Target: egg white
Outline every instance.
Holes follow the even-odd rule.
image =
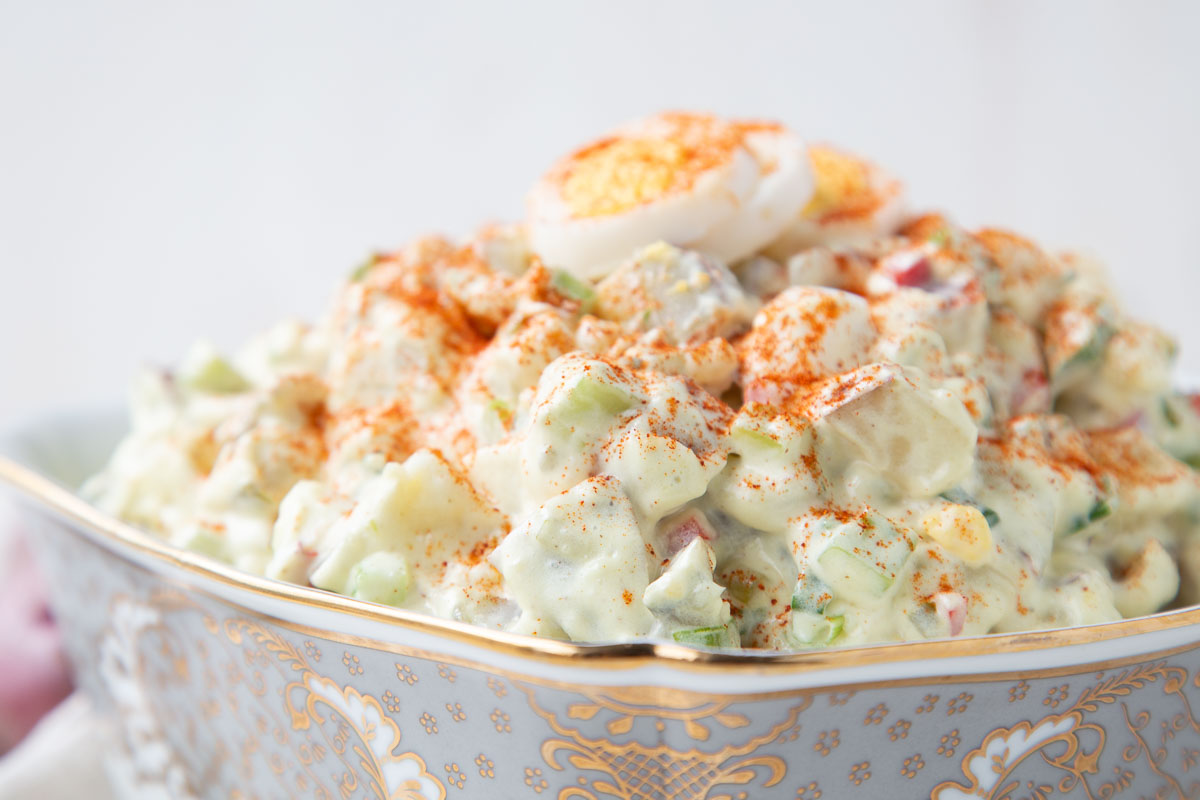
[[[749,125],[743,134],[737,124],[712,120],[722,133],[741,137],[727,160],[696,174],[686,190],[672,192],[620,212],[590,216],[576,216],[563,195],[563,175],[572,156],[552,169],[535,186],[528,199],[528,224],[531,247],[549,267],[564,269],[579,277],[593,280],[603,277],[638,249],[659,240],[702,251],[727,261],[744,258],[775,239],[794,220],[813,192],[813,176],[806,150],[798,137],[782,129]],[[617,128],[612,137],[639,139],[664,138],[670,134],[670,125],[661,117],[652,117]]]
[[[815,180],[805,144],[795,135],[783,129],[754,131],[746,135],[745,146],[754,156],[760,167],[759,179],[753,193],[735,212],[710,228],[704,236],[690,243],[690,247],[730,263],[744,259],[779,237],[786,228],[792,224],[813,193]]]

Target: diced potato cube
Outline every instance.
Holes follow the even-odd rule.
[[[1122,577],[1115,585],[1114,604],[1124,617],[1133,617],[1156,612],[1176,596],[1180,585],[1179,571],[1172,557],[1157,540],[1150,538],[1126,568]]]

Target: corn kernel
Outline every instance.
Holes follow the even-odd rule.
[[[989,526],[981,511],[973,506],[961,504],[941,504],[929,510],[923,518],[922,525],[925,534],[969,566],[980,566],[988,562],[994,553],[993,541]]]

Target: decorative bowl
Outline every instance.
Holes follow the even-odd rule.
[[[493,632],[244,574],[161,542],[91,508],[69,489],[98,466],[122,430],[113,414],[52,418],[26,428],[0,444],[0,477],[17,491],[22,519],[53,587],[55,606],[78,681],[112,725],[110,769],[115,788],[129,797],[482,798],[755,798],[905,798],[1190,797],[1200,791],[1200,618],[1195,607],[1115,623],[1050,631],[790,654],[700,652],[673,644],[582,645]]]

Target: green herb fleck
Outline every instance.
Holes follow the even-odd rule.
[[[594,307],[596,300],[596,294],[590,285],[564,270],[555,270],[551,277],[551,287],[560,294],[576,301],[580,304],[581,313],[589,313]]]
[[[1168,426],[1172,428],[1177,428],[1182,424],[1182,419],[1174,407],[1169,397],[1164,397],[1161,402],[1161,408],[1164,419]]]
[[[506,426],[512,421],[513,411],[511,404],[499,398],[494,398],[488,403],[487,410],[495,412],[500,419]]]
[[[379,260],[378,254],[372,254],[361,263],[352,271],[348,277],[349,282],[354,283],[362,281]]]
[[[1107,499],[1102,499],[1088,512],[1088,522],[1094,522],[1099,521],[1112,515],[1113,511],[1112,507]]]
[[[979,502],[967,494],[963,489],[955,487],[939,495],[944,499],[950,502],[974,507],[979,510],[990,528],[995,527],[1000,521],[999,515],[994,510]]]
[[[1100,498],[1087,513],[1076,518],[1073,523],[1070,533],[1076,533],[1083,530],[1092,524],[1108,517],[1112,515],[1114,510],[1108,498]]]

